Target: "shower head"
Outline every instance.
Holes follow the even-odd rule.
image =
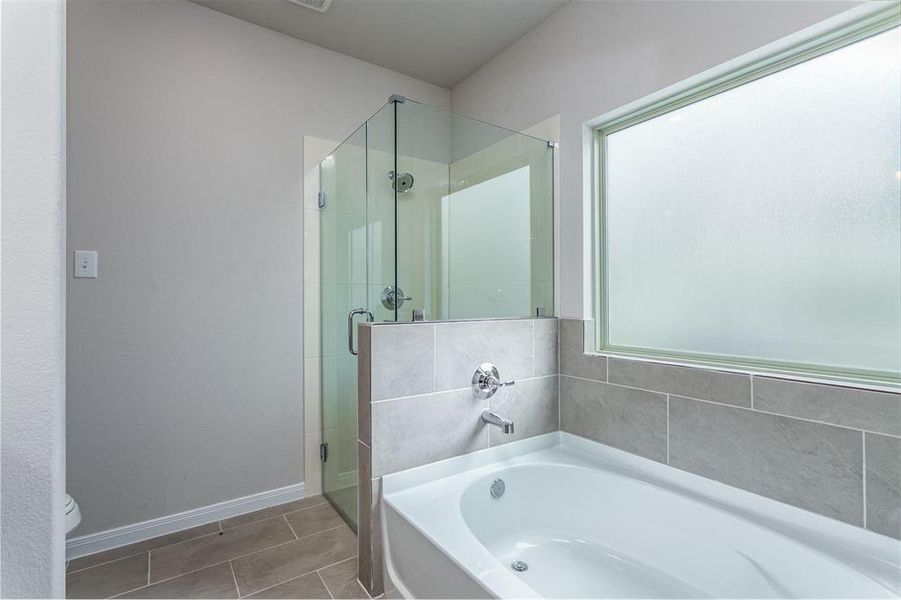
[[[409,173],[396,173],[393,170],[388,172],[388,177],[392,182],[392,187],[399,193],[403,193],[408,191],[413,187],[414,181],[414,177]]]

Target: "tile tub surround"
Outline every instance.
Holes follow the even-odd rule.
[[[884,534],[901,540],[901,393],[865,390],[841,385],[808,382],[719,370],[681,366],[585,353],[593,342],[591,321],[559,320],[560,398],[561,430],[566,431],[709,478]]]
[[[901,458],[901,438],[865,433],[866,461],[866,494],[867,526],[874,531],[901,539]]]
[[[360,491],[359,577],[372,595],[383,593],[379,500],[382,475],[559,429],[557,322],[555,318],[444,322],[360,324],[358,372],[359,390],[358,426]],[[516,384],[502,389],[491,399],[477,400],[471,390],[472,374],[483,361],[497,365],[502,380],[516,379]],[[507,436],[480,422],[481,411],[489,407],[515,422],[515,433]]]
[[[356,541],[353,533],[322,496],[315,496],[119,548],[72,560],[67,567],[67,598],[235,598],[244,597],[267,598],[368,598],[356,579]]]

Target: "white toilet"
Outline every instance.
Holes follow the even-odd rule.
[[[65,519],[66,533],[67,535],[80,524],[81,518],[80,510],[78,505],[70,495],[66,493],[65,514]]]

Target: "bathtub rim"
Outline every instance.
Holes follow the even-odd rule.
[[[558,431],[477,451],[383,476],[382,481],[382,510],[390,509],[406,521],[445,555],[484,587],[494,590],[499,588],[474,571],[469,560],[461,560],[436,540],[395,502],[393,495],[436,481],[489,467],[500,469],[532,463],[526,457],[546,450],[558,449],[577,458],[579,465],[605,470],[657,486],[732,514],[739,518],[797,540],[861,571],[895,592],[901,594],[901,583],[897,579],[901,566],[901,541],[854,525],[697,475],[578,436]],[[511,574],[504,572],[490,578],[503,589],[511,584]],[[536,456],[534,463],[547,463],[547,458]],[[484,548],[474,534],[470,532],[479,547]],[[386,546],[386,565],[390,557]]]
[[[731,512],[759,514],[796,529],[808,530],[859,544],[866,554],[896,565],[901,561],[901,541],[870,530],[695,474],[566,432],[557,431],[480,450],[382,476],[382,498],[400,491],[505,461],[517,459],[542,450],[557,447],[587,456],[589,462],[597,462],[600,467],[631,476],[646,482],[714,504]],[[825,531],[819,525],[829,525]]]

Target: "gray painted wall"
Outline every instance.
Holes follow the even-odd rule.
[[[2,217],[2,332],[2,398],[0,442],[0,495],[0,597],[62,598],[65,594],[64,571],[65,392],[64,385],[65,307],[64,268],[60,258],[65,244],[65,121],[64,116],[65,4],[58,0],[39,2],[4,2],[2,6],[2,146]]]
[[[451,93],[452,111],[518,130],[556,114],[560,114],[560,255],[558,259],[561,303],[557,315],[584,319],[591,316],[590,225],[590,203],[586,202],[583,163],[582,123],[855,6],[857,2],[788,1],[774,2],[655,2],[574,0],[472,75],[454,87]]]
[[[394,93],[447,108],[449,91],[288,37],[182,0],[118,2],[82,0],[69,4],[68,35],[68,255],[68,489],[81,504],[84,520],[77,535],[100,531],[300,482],[303,478],[302,341],[303,135],[342,140]],[[99,279],[71,279],[71,252],[76,249],[99,250]]]

